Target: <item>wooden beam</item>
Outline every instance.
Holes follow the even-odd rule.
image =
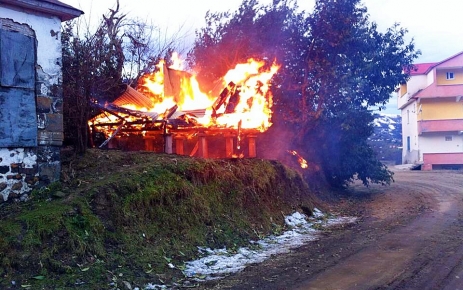
[[[173,152],[172,147],[172,136],[171,134],[168,134],[164,135],[164,142],[165,140],[164,148],[165,153],[170,154],[174,153]]]
[[[226,158],[232,158],[233,156],[234,151],[233,140],[234,136],[230,134],[226,134],[224,135],[225,141],[225,146],[226,154]]]
[[[197,141],[194,147],[190,153],[190,155],[188,156],[192,157],[197,153],[199,146],[199,141]]]
[[[256,149],[256,140],[257,136],[255,135],[248,135],[249,151],[249,158],[255,158],[257,156]]]
[[[179,155],[184,155],[184,143],[185,137],[183,136],[176,136],[174,137],[175,143],[175,153]]]
[[[198,151],[199,157],[208,158],[208,152],[207,141],[206,137],[207,135],[203,133],[199,133],[201,134],[198,134],[199,152]]]
[[[146,136],[144,137],[145,149],[147,151],[155,151],[155,148],[154,143],[155,137],[153,136]]]

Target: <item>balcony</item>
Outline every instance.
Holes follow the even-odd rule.
[[[424,152],[423,157],[424,164],[440,165],[451,164],[463,164],[463,153],[425,153]]]
[[[463,119],[448,119],[446,120],[430,120],[418,121],[418,134],[420,135],[424,133],[439,132],[463,132]]]

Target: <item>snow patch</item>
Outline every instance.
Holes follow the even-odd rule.
[[[320,232],[319,228],[355,222],[357,218],[351,217],[332,217],[328,216],[316,208],[312,217],[308,217],[302,213],[296,212],[291,215],[285,217],[285,223],[289,229],[278,236],[272,235],[261,240],[251,242],[251,246],[242,248],[235,251],[230,251],[225,248],[221,249],[200,248],[198,249],[203,257],[197,260],[187,262],[181,267],[185,276],[200,281],[219,279],[229,274],[241,271],[249,264],[261,263],[272,256],[288,252],[292,249],[297,248],[311,241],[317,240]]]

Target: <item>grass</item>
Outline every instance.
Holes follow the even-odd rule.
[[[25,203],[6,203],[0,207],[1,220],[0,227],[0,288],[7,289],[12,286],[13,281],[24,288],[43,289],[114,289],[124,286],[124,280],[140,287],[148,283],[160,283],[182,278],[181,270],[168,268],[168,264],[181,265],[186,261],[197,258],[197,246],[236,248],[268,234],[281,231],[283,227],[283,216],[301,207],[313,208],[313,198],[300,175],[277,162],[254,159],[222,160],[216,159],[201,159],[144,152],[129,152],[90,150],[83,156],[63,159],[63,182],[53,184],[47,188],[34,191],[31,195],[32,199]]]

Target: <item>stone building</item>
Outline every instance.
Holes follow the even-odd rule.
[[[62,87],[62,78],[61,23],[80,16],[84,12],[56,0],[0,0],[0,195],[0,202],[8,200],[26,200],[30,191],[36,186],[45,185],[59,179],[60,171],[60,150],[63,140]]]

